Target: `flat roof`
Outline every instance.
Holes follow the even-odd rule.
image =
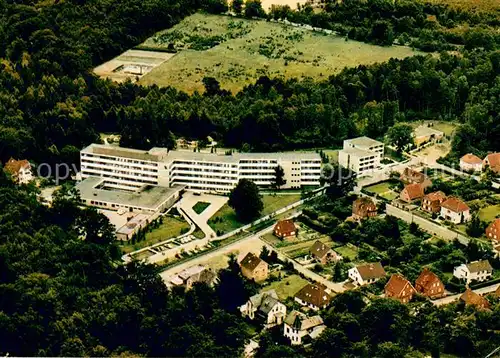
[[[420,126],[416,128],[415,127],[414,133],[415,137],[425,137],[433,135],[439,136],[443,136],[445,134],[441,131],[439,131],[434,129],[427,126]]]
[[[372,151],[356,148],[346,148],[348,149],[343,149],[339,151],[339,155],[342,152],[357,157],[362,157],[375,156],[378,154],[377,153]]]
[[[164,148],[152,148],[150,151],[127,148],[120,147],[108,145],[98,144],[91,144],[85,148],[80,152],[85,153],[89,153],[120,157],[132,159],[143,160],[157,162],[164,160],[168,153],[168,149]]]
[[[185,187],[183,186],[174,186],[170,188],[166,187],[151,185],[145,185],[137,190],[139,191],[111,190],[96,188],[101,184],[105,184],[106,179],[98,177],[90,177],[75,185],[80,192],[81,198],[85,200],[91,200],[127,206],[137,207],[146,209],[155,210],[167,200]]]
[[[346,140],[354,145],[365,147],[370,147],[374,146],[383,145],[383,143],[381,142],[365,136]]]
[[[144,160],[156,162],[166,162],[177,159],[179,160],[217,162],[228,163],[233,163],[237,164],[240,160],[255,160],[259,159],[270,160],[321,160],[319,153],[313,152],[298,151],[284,152],[260,153],[244,153],[234,152],[228,156],[223,153],[212,153],[177,150],[170,151],[166,148],[154,147],[147,151],[99,144],[92,144],[80,151],[83,153],[89,153],[120,157],[140,160]]]
[[[117,230],[116,233],[128,235],[134,232],[137,227],[138,226],[139,226],[151,216],[152,215],[141,214],[137,214],[130,220],[124,225]]]

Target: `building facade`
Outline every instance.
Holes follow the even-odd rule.
[[[454,197],[450,197],[443,202],[442,201],[440,214],[444,219],[456,224],[458,224],[469,221],[471,218],[470,209],[466,203],[459,199]]]
[[[81,164],[81,175],[83,179],[93,176],[98,177],[105,177],[112,187],[116,189],[133,190],[145,184],[150,184],[162,186],[183,185],[192,190],[217,192],[228,192],[235,187],[240,179],[247,179],[264,188],[270,187],[275,177],[275,168],[280,165],[283,169],[286,182],[281,188],[300,188],[304,186],[320,186],[321,158],[319,154],[310,152],[268,153],[235,153],[228,155],[183,151],[170,151],[165,148],[153,148],[149,151],[115,147],[107,145],[92,144],[82,150],[80,154]]]
[[[290,340],[291,345],[299,345],[304,343],[304,339],[310,340],[317,338],[326,327],[323,323],[323,319],[318,315],[311,317],[307,317],[304,313],[294,310],[288,314],[284,323],[283,335]]]
[[[343,141],[343,149],[339,151],[339,164],[343,167],[351,170],[359,176],[367,175],[380,166],[380,162],[384,154],[384,144],[380,142],[367,137],[360,137]]]
[[[488,260],[482,260],[480,261],[475,261],[468,264],[463,264],[454,268],[453,275],[459,279],[464,279],[468,285],[472,281],[477,281],[481,282],[489,279],[492,275],[493,269]]]
[[[239,308],[243,316],[247,316],[252,320],[261,318],[267,327],[269,327],[282,324],[286,316],[286,306],[278,300],[278,296],[274,290],[270,290],[255,295],[249,298],[249,300]]]

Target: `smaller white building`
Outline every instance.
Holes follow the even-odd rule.
[[[386,273],[381,263],[377,262],[378,263],[370,263],[362,265],[357,266],[348,270],[348,276],[351,281],[355,284],[360,286],[373,283],[384,277],[385,277]]]
[[[286,306],[279,301],[275,290],[270,290],[253,296],[243,305],[239,308],[243,316],[247,316],[252,320],[258,318],[262,318],[264,321],[267,328],[275,325],[280,325],[286,316]]]
[[[316,339],[326,327],[323,323],[322,318],[318,315],[312,317],[308,317],[304,314],[295,310],[287,316],[284,325],[284,336],[290,339],[291,345],[298,345],[302,344],[305,338]]]
[[[468,285],[472,281],[484,281],[489,279],[492,275],[493,269],[488,260],[482,260],[480,261],[474,261],[468,264],[463,264],[454,268],[453,275],[459,279],[464,279]]]
[[[380,162],[384,154],[384,143],[365,137],[353,138],[355,139],[344,140],[343,149],[339,151],[339,164],[343,167],[351,170],[358,174],[358,176],[368,175],[375,169],[380,166]]]
[[[456,224],[458,224],[469,221],[471,218],[470,209],[466,203],[455,197],[450,197],[443,202],[442,201],[441,207],[440,214],[444,219]]]
[[[483,161],[482,159],[470,153],[469,153],[460,158],[460,169],[467,172],[474,171],[482,171]]]

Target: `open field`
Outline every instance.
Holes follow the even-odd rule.
[[[264,21],[239,19],[225,16],[210,15],[197,13],[187,18],[172,28],[158,33],[144,42],[142,46],[146,48],[168,49],[179,51],[176,55],[161,65],[154,68],[140,79],[140,83],[147,85],[156,84],[162,86],[170,85],[189,93],[205,90],[201,80],[205,77],[214,77],[220,82],[222,88],[237,92],[263,75],[271,77],[282,76],[286,78],[306,78],[325,79],[347,66],[354,66],[386,61],[390,58],[402,58],[418,54],[409,48],[400,46],[382,47],[354,41],[347,41],[342,37]]]
[[[244,225],[244,224],[239,221],[233,209],[226,204],[209,219],[209,224],[214,231],[225,233],[235,230]],[[283,207],[290,205],[290,204],[300,200],[300,194],[281,195],[265,194],[262,198],[264,206],[261,216],[265,216]]]
[[[126,253],[141,249],[141,248],[152,245],[159,242],[181,235],[183,231],[188,231],[190,227],[186,221],[182,220],[173,217],[167,216],[163,216],[163,222],[158,228],[154,229],[150,232],[146,232],[146,239],[142,241],[132,244],[132,243],[121,246],[123,252]]]
[[[286,298],[294,296],[300,289],[308,283],[308,281],[297,275],[291,275],[286,277],[279,281],[272,282],[272,283],[262,288],[261,291],[262,292],[272,289],[275,290],[280,300],[285,300]]]

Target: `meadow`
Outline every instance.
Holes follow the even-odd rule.
[[[237,92],[263,75],[271,77],[325,79],[346,67],[387,61],[391,58],[403,58],[419,53],[407,47],[397,46],[383,47],[350,40],[346,41],[344,37],[258,20],[249,20],[222,16],[197,13],[187,18],[172,28],[158,33],[145,41],[139,48],[176,51],[176,55],[141,77],[139,83],[146,85],[172,86],[189,93],[205,90],[201,79],[205,77],[215,77],[220,83],[222,88]]]

